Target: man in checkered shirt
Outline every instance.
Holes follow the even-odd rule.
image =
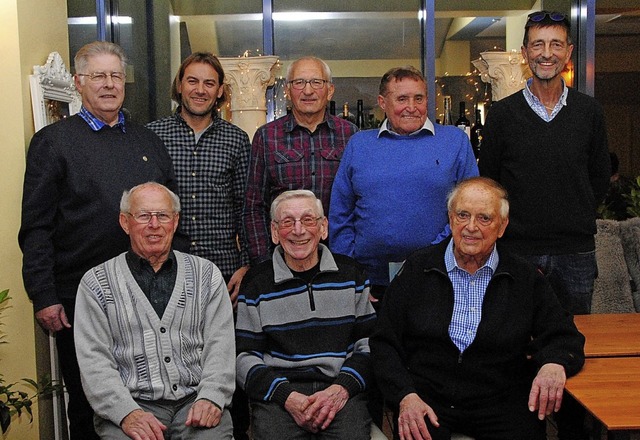
[[[199,52],[191,55],[182,62],[172,87],[172,99],[180,104],[174,115],[152,122],[146,126],[152,130],[163,140],[172,159],[179,186],[179,194],[182,206],[181,227],[190,236],[191,242],[189,253],[211,260],[222,272],[235,308],[240,283],[248,268],[249,261],[245,236],[242,225],[242,212],[250,146],[248,135],[243,130],[219,117],[216,110],[225,100],[224,87],[224,71],[218,59],[210,53]],[[248,414],[247,403],[238,402],[238,391],[234,397],[234,406],[231,412],[234,422],[234,437],[239,440],[245,439],[248,426]]]

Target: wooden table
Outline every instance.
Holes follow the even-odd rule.
[[[612,357],[610,358],[588,358],[582,371],[575,376],[567,380],[565,388],[582,405],[610,431],[623,430],[640,430],[640,357]]]
[[[577,327],[586,338],[585,347],[585,357],[640,356],[640,313],[631,313],[629,314],[602,314],[578,315],[574,317],[574,321]]]

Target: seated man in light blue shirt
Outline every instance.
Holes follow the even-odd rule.
[[[506,191],[495,181],[481,176],[459,183],[448,196],[447,206],[452,239],[416,252],[409,257],[387,291],[378,321],[378,327],[370,343],[378,383],[387,401],[399,409],[398,428],[400,439],[450,440],[452,431],[482,439],[509,440],[541,440],[545,438],[544,418],[560,408],[566,378],[577,373],[584,363],[584,338],[577,330],[570,315],[563,309],[546,279],[531,264],[496,245],[508,223],[509,206]]]

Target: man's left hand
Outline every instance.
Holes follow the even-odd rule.
[[[533,381],[529,397],[528,405],[531,412],[538,411],[538,418],[542,420],[553,412],[557,412],[561,406],[563,393],[566,380],[566,374],[563,366],[555,363],[549,363],[542,366]]]
[[[316,428],[320,430],[326,429],[334,419],[336,415],[345,405],[349,398],[349,393],[343,386],[334,384],[323,390],[315,393],[309,397],[310,406],[305,411],[306,414],[312,417],[311,424]]]
[[[194,402],[189,411],[185,425],[195,427],[210,428],[216,426],[220,423],[222,412],[219,408],[210,401],[205,399],[199,399]]]
[[[237,307],[237,300],[242,279],[248,270],[250,266],[242,266],[233,274],[228,283],[227,288],[229,292],[231,301],[234,309]]]

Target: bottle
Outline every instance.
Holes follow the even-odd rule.
[[[329,103],[329,111],[330,115],[336,116],[336,102],[333,100],[332,99]]]
[[[451,112],[451,96],[447,95],[446,95],[442,98],[444,98],[444,108],[443,125],[453,125],[453,122]]]
[[[356,123],[357,127],[362,130],[366,128],[366,124],[364,115],[363,104],[363,100],[358,98],[357,102]]]
[[[351,115],[349,110],[349,106],[348,102],[345,102],[343,105],[343,111],[340,117],[349,121],[353,123],[355,123],[355,118]]]
[[[470,140],[470,123],[469,119],[465,116],[465,102],[462,100],[459,104],[460,113],[455,125],[466,133]]]
[[[475,120],[474,124],[471,128],[471,134],[470,139],[475,157],[478,159],[479,157],[482,141],[482,134],[483,126],[481,118],[481,110],[476,108],[475,113]]]

